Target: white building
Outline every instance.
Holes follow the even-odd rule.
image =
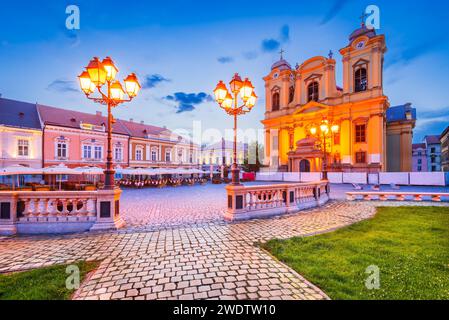
[[[0,167],[5,167],[17,164],[34,168],[42,168],[42,132],[38,112],[35,104],[26,103],[0,98]]]

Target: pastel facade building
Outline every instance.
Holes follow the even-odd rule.
[[[199,162],[199,146],[192,143],[187,139],[174,133],[168,129],[131,121],[127,121],[119,120],[128,131],[130,136],[129,157],[129,166],[132,167],[154,168],[163,167],[167,168],[174,167],[192,168],[198,166]]]
[[[100,112],[93,114],[0,98],[0,168],[15,164],[39,168],[62,164],[72,168],[83,166],[93,166],[105,168],[107,153],[107,117]],[[180,167],[189,168],[198,167],[201,153],[200,147],[189,140],[167,129],[150,125],[115,119],[113,124],[112,151],[113,162],[115,167],[141,167],[145,168],[170,167]]]
[[[311,134],[311,127],[317,127],[324,120],[337,124],[340,131],[327,139],[326,146],[329,171],[359,172],[406,171],[412,170],[412,137],[416,119],[413,112],[396,121],[387,121],[387,110],[391,107],[388,98],[384,93],[383,84],[384,56],[387,51],[385,37],[363,26],[350,35],[348,45],[340,50],[343,71],[342,88],[336,85],[336,71],[337,63],[331,52],[328,57],[319,56],[311,58],[294,68],[283,58],[272,66],[270,73],[265,77],[266,107],[265,118],[262,122],[265,129],[265,160],[271,171],[322,171],[324,152],[321,141]],[[398,163],[388,160],[392,158],[399,159]]]
[[[437,172],[441,171],[441,145],[440,136],[434,135],[430,135],[432,136],[428,136],[424,137],[423,142],[425,143],[426,147],[427,159],[427,163],[428,171],[431,172]]]
[[[413,164],[413,172],[426,172],[428,171],[427,162],[427,150],[426,145],[425,143],[421,143],[419,144],[413,144],[412,158]]]
[[[35,104],[25,103],[7,99],[0,98],[0,167],[7,167],[13,165],[21,165],[34,168],[40,168],[42,165],[42,134],[41,125]]]
[[[72,168],[83,166],[95,166],[105,168],[107,153],[107,134],[106,130],[107,118],[99,112],[95,114],[91,114],[39,105],[37,107],[42,122],[43,134],[43,163],[44,167],[61,164],[61,163]],[[112,145],[114,166],[119,166],[124,167],[128,166],[128,150],[129,136],[127,131],[119,121],[113,124],[113,130]]]
[[[233,141],[222,140],[218,142],[206,145],[202,148],[201,155],[201,160],[203,165],[211,165],[220,166],[224,164],[228,166],[232,165],[233,161]],[[241,165],[248,157],[248,144],[239,142],[237,144],[237,163]]]

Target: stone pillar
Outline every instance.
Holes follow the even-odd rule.
[[[271,166],[271,145],[270,140],[271,142],[271,137],[270,130],[266,130],[265,133],[265,165]]]
[[[243,215],[246,211],[247,203],[246,205],[245,188],[243,185],[238,186],[230,185],[226,185],[227,197],[227,209],[225,215],[225,220],[231,221],[238,220],[244,217],[239,217],[239,215]]]
[[[95,223],[90,230],[92,231],[105,230],[116,230],[123,227],[125,224],[120,215],[120,198],[122,191],[118,188],[112,190],[100,190],[96,192],[98,193],[96,207],[97,216],[96,214],[97,219]]]
[[[17,233],[17,225],[16,227],[17,221],[17,207],[18,197],[17,193],[13,192],[5,192],[0,195],[0,235],[8,236],[13,235]]]

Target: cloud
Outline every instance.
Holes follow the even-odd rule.
[[[331,8],[330,9],[323,18],[320,24],[320,25],[324,25],[326,24],[335,18],[340,11],[347,5],[350,0],[334,0],[334,2]]]
[[[190,112],[196,109],[196,106],[201,104],[205,102],[213,101],[213,97],[203,92],[197,93],[190,93],[178,92],[171,95],[165,97],[166,100],[171,101],[177,103],[176,108],[177,109],[176,113]]]
[[[442,133],[448,126],[449,120],[449,116],[446,110],[449,108],[445,107],[438,110],[427,110],[421,112],[419,107],[418,110],[417,121],[415,131],[414,141],[420,141],[424,135],[437,135]]]
[[[407,48],[400,53],[394,58],[386,60],[385,68],[388,68],[394,65],[398,64],[402,64],[407,65],[419,58],[428,54],[436,51],[440,49],[443,45],[444,41],[433,39],[434,40],[424,42],[412,47]],[[444,38],[448,38],[445,35]]]
[[[290,40],[290,27],[288,25],[284,25],[281,29],[280,35],[280,39],[282,42],[286,42]]]
[[[59,92],[79,92],[79,90],[77,89],[75,81],[71,81],[59,79],[57,79],[51,83],[47,86],[47,90]]]
[[[234,60],[234,58],[229,56],[225,56],[217,58],[217,60],[218,62],[223,64],[232,63]]]
[[[147,75],[144,80],[143,87],[143,89],[146,89],[153,88],[160,84],[160,83],[167,82],[171,82],[171,80],[166,78],[159,74],[154,74],[150,75]]]
[[[262,50],[265,52],[271,52],[275,51],[279,49],[281,44],[280,42],[274,39],[266,39],[262,41]]]
[[[268,38],[263,40],[261,45],[263,53],[264,52],[273,52],[279,49],[283,43],[289,42],[290,38],[290,27],[287,25],[285,25],[281,28],[279,36],[276,38]]]

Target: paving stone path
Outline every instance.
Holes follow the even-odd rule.
[[[280,218],[252,221],[235,224],[224,223],[221,218],[211,219],[207,222],[177,224],[162,223],[154,230],[145,228],[138,224],[117,232],[63,236],[42,236],[7,238],[0,238],[0,272],[7,273],[58,264],[64,264],[82,260],[102,260],[99,268],[78,291],[76,299],[328,299],[325,293],[298,274],[266,253],[256,244],[274,238],[290,238],[296,236],[307,236],[334,230],[374,216],[377,203],[334,201],[323,207]],[[382,202],[382,206],[399,204]]]

